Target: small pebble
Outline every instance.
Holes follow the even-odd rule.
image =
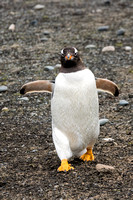
[[[19,100],[29,101],[29,98],[27,97],[21,97],[23,98],[19,98]]]
[[[125,34],[125,29],[122,29],[118,30],[116,34],[118,35],[116,36],[120,36]]]
[[[110,121],[107,119],[101,119],[99,120],[100,126],[104,125],[108,122]]]
[[[37,116],[37,113],[33,112],[31,114],[32,118],[33,116]]]
[[[43,34],[46,35],[50,35],[50,32],[48,31],[44,31]]]
[[[12,46],[11,44],[11,48],[16,49],[20,47],[20,45],[16,43],[15,42]]]
[[[99,9],[96,9],[97,14],[98,13],[101,13],[102,11],[102,10],[98,8]]]
[[[44,70],[46,71],[50,71],[54,70],[54,67],[52,66],[45,66]]]
[[[129,46],[125,46],[125,48],[123,48],[127,51],[131,51],[133,49]]]
[[[129,104],[129,102],[125,100],[120,100],[119,103],[119,105],[124,106]]]
[[[39,151],[37,149],[33,149],[32,151],[33,153]]]
[[[0,92],[4,92],[8,90],[8,87],[3,85],[1,86],[0,87]]]
[[[102,26],[97,29],[99,31],[108,31],[109,27],[110,26]]]
[[[57,64],[56,63],[55,68],[61,68],[61,64]]]
[[[34,6],[35,11],[36,10],[40,10],[44,8],[45,6],[40,4],[36,4],[38,5]]]
[[[129,96],[128,94],[129,98],[133,98],[133,94],[129,94]]]
[[[85,47],[85,49],[89,49],[96,48],[96,46],[92,44],[88,45]]]
[[[107,46],[103,48],[102,51],[102,52],[115,51],[115,47],[113,46]]]
[[[38,22],[37,20],[34,20],[30,22],[30,25],[35,26],[39,23]]]
[[[115,140],[111,138],[103,138],[103,140],[107,142],[111,142]]]
[[[15,29],[15,24],[11,24],[9,27],[9,30],[13,32]]]
[[[97,164],[96,167],[97,171],[102,172],[107,172],[114,171],[116,169],[112,166],[101,164]]]
[[[10,110],[6,107],[5,107],[3,108],[2,109],[3,112],[8,112]]]
[[[39,41],[43,42],[48,41],[48,38],[46,37],[44,37],[39,39],[41,40]]]
[[[105,0],[104,3],[105,6],[109,6],[111,3],[111,1],[109,0]]]

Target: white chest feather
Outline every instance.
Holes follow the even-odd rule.
[[[98,115],[99,111],[98,104],[98,99],[96,87],[95,80],[93,73],[88,69],[87,69],[73,73],[61,73],[56,77],[54,92],[53,97],[51,101],[52,119],[53,127],[55,127],[59,130],[68,138],[72,151],[81,151],[89,145],[93,145],[98,136],[99,132],[99,119]]]

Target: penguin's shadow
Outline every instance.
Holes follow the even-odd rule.
[[[96,165],[97,163],[97,161],[93,160],[95,161],[84,161],[79,158],[74,158],[73,160],[69,161],[69,162],[72,166],[76,168],[77,167],[79,167],[90,166],[88,167],[92,166],[92,167]]]

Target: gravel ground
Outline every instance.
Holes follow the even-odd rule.
[[[131,153],[132,141],[132,109],[131,105],[133,96],[132,84],[133,70],[133,50],[124,50],[128,46],[133,48],[133,2],[129,0],[103,1],[105,0],[76,0],[72,1],[58,0],[24,0],[0,0],[0,13],[1,17],[0,24],[0,86],[5,85],[8,89],[4,92],[0,92],[0,199],[5,200],[38,200],[42,199],[77,200],[101,200],[105,199],[110,200],[119,200],[132,199],[132,195],[133,191],[131,183],[132,177],[132,168],[131,163],[133,158]],[[80,52],[82,59],[87,67],[92,70],[96,77],[107,78],[115,82],[120,87],[120,94],[117,99],[107,94],[99,94],[100,112],[100,118],[108,118],[109,122],[102,126],[99,138],[94,148],[95,161],[86,163],[78,159],[71,160],[71,163],[76,169],[67,173],[58,173],[57,169],[61,163],[57,155],[52,140],[51,127],[50,94],[29,94],[23,97],[29,97],[23,99],[19,92],[22,85],[27,82],[34,80],[43,79],[54,80],[59,71],[55,65],[60,64],[60,50],[66,46],[75,46]],[[113,170],[99,172],[96,168],[96,164],[103,164],[115,167]],[[114,46],[116,51],[102,52],[103,47]],[[120,105],[119,100],[125,100],[129,103],[124,106]],[[106,31],[97,31],[103,26],[108,26]],[[36,9],[37,4],[44,5],[44,8]],[[47,70],[45,66],[54,66],[53,70]],[[109,142],[102,139],[111,137],[113,140]],[[12,24],[16,26],[9,26]]]

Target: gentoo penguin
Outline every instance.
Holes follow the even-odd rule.
[[[111,81],[104,79],[95,79],[94,75],[83,63],[76,48],[72,47],[66,47],[61,52],[61,67],[60,72],[57,76],[55,80],[55,84],[49,81],[45,80],[40,80],[28,83],[22,86],[20,93],[23,94],[34,92],[51,92],[52,94],[51,104],[52,118],[52,131],[53,141],[58,155],[61,161],[61,164],[57,171],[68,171],[74,168],[67,161],[72,157],[80,157],[84,161],[90,161],[94,160],[94,156],[92,152],[93,147],[98,137],[99,133],[99,111],[98,94],[97,90],[104,91],[110,93],[115,96],[118,96],[119,92],[117,85]]]

